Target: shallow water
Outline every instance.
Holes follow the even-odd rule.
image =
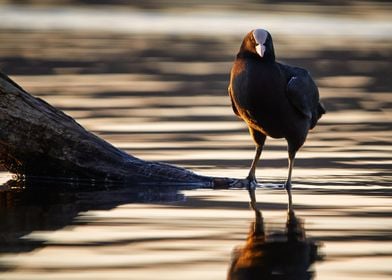
[[[92,191],[69,191],[54,189],[30,189],[1,193],[2,211],[1,279],[181,279],[185,277],[189,279],[224,279],[229,270],[234,252],[245,245],[254,215],[248,206],[248,196],[245,190],[211,190],[163,191],[146,187],[142,190],[130,189]],[[389,188],[373,196],[365,192],[361,194],[345,194],[337,190],[327,190],[328,186],[317,188],[304,186],[294,191],[296,214],[304,223],[307,240],[318,247],[318,258],[309,271],[314,271],[317,279],[389,279],[391,250],[390,238],[392,223],[390,216],[390,195]],[[266,234],[269,241],[284,233],[286,225],[286,196],[283,190],[259,189],[257,194],[264,218]],[[296,267],[298,271],[306,272],[301,261]],[[276,250],[288,251],[278,246]],[[268,266],[268,260],[261,263]]]
[[[89,30],[51,30],[47,28],[30,30],[26,26],[22,29],[0,29],[0,67],[27,90],[63,110],[87,128],[115,145],[140,158],[167,162],[189,168],[198,173],[215,176],[244,178],[253,156],[253,146],[245,126],[233,115],[226,92],[229,69],[243,34],[216,36],[205,34],[128,33],[96,32]],[[266,239],[251,242],[254,214],[249,208],[247,191],[241,190],[186,189],[173,186],[160,189],[152,186],[97,189],[77,189],[52,182],[50,186],[38,184],[24,188],[5,188],[0,194],[0,214],[1,220],[0,279],[226,279],[238,248],[255,248],[256,252],[282,252],[283,259],[288,252],[273,240],[286,240],[287,196],[282,189],[265,187],[257,190],[257,197],[264,220]],[[306,239],[300,241],[317,247],[317,257],[314,262],[296,263],[295,268],[304,277],[319,279],[390,279],[392,254],[391,172],[392,156],[390,143],[392,118],[390,68],[388,62],[391,53],[389,36],[373,38],[364,31],[363,36],[345,36],[337,32],[333,41],[322,40],[322,36],[301,34],[287,36],[282,27],[274,39],[278,57],[286,62],[308,68],[316,79],[328,113],[310,134],[306,143],[299,153],[293,175],[295,213],[303,223]],[[257,173],[261,183],[282,183],[287,172],[287,154],[284,140],[268,139]],[[11,177],[5,172],[0,175],[3,184]]]

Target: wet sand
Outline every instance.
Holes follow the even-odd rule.
[[[2,28],[0,32],[0,68],[31,93],[44,99],[69,114],[88,129],[128,152],[143,159],[163,161],[189,168],[199,173],[217,176],[245,177],[253,155],[253,145],[244,124],[233,115],[226,91],[230,67],[243,35],[231,34],[223,36],[172,34],[142,34],[68,30],[27,30]],[[165,191],[156,189],[83,191],[58,189],[54,183],[53,191],[30,189],[4,191],[0,193],[1,229],[0,279],[225,279],[230,267],[233,250],[245,244],[254,214],[249,209],[247,192],[243,190],[175,190]],[[298,154],[293,176],[293,197],[297,216],[303,219],[307,238],[319,246],[319,260],[314,263],[315,279],[390,279],[392,273],[391,164],[392,115],[390,70],[391,37],[378,38],[335,36],[330,41],[318,36],[280,34],[273,39],[279,60],[309,69],[319,85],[322,99],[328,111]],[[267,230],[271,234],[285,231],[287,198],[283,189],[261,188],[256,192]],[[257,173],[258,181],[265,183],[282,183],[287,172],[287,154],[285,141],[268,139]],[[9,179],[8,173],[0,173],[4,182]]]

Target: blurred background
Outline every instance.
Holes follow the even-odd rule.
[[[315,279],[390,279],[392,247],[391,193],[392,137],[391,59],[392,51],[392,3],[388,1],[152,1],[99,0],[19,1],[0,0],[0,69],[33,95],[38,96],[70,115],[85,127],[120,148],[142,159],[162,161],[186,167],[199,173],[216,176],[245,177],[253,155],[253,144],[244,125],[232,112],[227,92],[230,68],[245,34],[255,28],[266,28],[273,36],[277,60],[309,69],[319,86],[321,98],[328,111],[298,154],[293,176],[294,196],[297,212],[309,224],[307,234],[324,245],[324,260],[315,264]],[[246,192],[241,190],[221,191],[194,190],[143,203],[129,194],[101,193],[46,197],[42,201],[26,193],[3,192],[0,210],[4,222],[1,231],[3,249],[0,258],[0,279],[201,279],[225,279],[229,267],[231,250],[245,242],[252,214],[248,209]],[[257,171],[258,181],[280,183],[286,178],[287,156],[285,141],[268,139]],[[257,193],[266,222],[281,229],[285,224],[286,195],[282,190],[260,189]],[[3,170],[0,174],[1,182],[6,182],[11,176]]]

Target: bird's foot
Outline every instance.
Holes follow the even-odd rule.
[[[238,179],[233,181],[229,184],[230,188],[245,188],[249,190],[249,188],[251,188],[255,189],[259,186],[260,186],[255,178],[252,178],[248,177],[244,179]]]
[[[255,178],[251,178],[247,177],[246,180],[248,183],[248,189],[253,189],[255,190],[259,185],[256,179]]]
[[[256,213],[256,215],[260,215],[259,211],[256,205],[256,200],[255,189],[257,188],[258,184],[257,180],[256,179],[249,176],[245,179],[240,179],[236,180],[231,183],[230,184],[230,188],[245,188],[248,190],[250,198],[250,206]]]

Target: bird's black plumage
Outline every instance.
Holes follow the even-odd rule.
[[[256,155],[248,176],[249,181],[255,183],[255,169],[267,135],[273,138],[284,138],[288,141],[289,161],[289,175],[285,185],[290,195],[291,183],[291,172],[295,155],[298,150],[304,143],[309,130],[315,127],[318,120],[325,111],[319,100],[318,88],[307,70],[301,68],[283,64],[276,61],[272,38],[268,31],[261,29],[257,29],[250,32],[245,36],[231,71],[229,91],[234,112],[247,123],[250,133],[256,144]],[[290,197],[290,208],[291,206],[291,195]]]

